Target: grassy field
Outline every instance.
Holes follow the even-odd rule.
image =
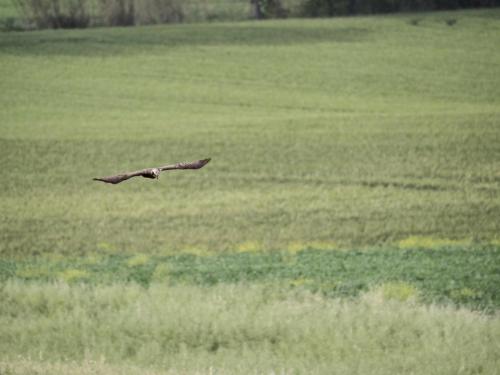
[[[331,19],[199,24],[148,27],[0,33],[0,213],[0,374],[276,373],[291,374],[333,373],[496,374],[500,365],[499,273],[500,267],[500,10]],[[114,186],[93,182],[91,178],[165,163],[211,157],[213,161],[201,170],[166,173],[157,181],[136,179]]]
[[[185,25],[166,27],[123,28],[0,34],[0,118],[0,149],[3,174],[1,185],[0,253],[15,256],[53,252],[83,254],[105,243],[124,251],[149,253],[195,246],[215,250],[228,250],[247,242],[258,242],[262,248],[281,248],[294,242],[329,241],[345,247],[391,243],[413,236],[489,241],[499,235],[500,129],[500,64],[498,11],[420,15],[417,27],[410,22],[417,16]],[[199,172],[165,174],[158,182],[135,180],[114,187],[90,181],[92,177],[174,161],[200,158],[213,157],[212,163]],[[458,21],[453,27],[444,22],[452,17]]]
[[[169,287],[156,283],[146,290],[134,285],[115,285],[96,288],[81,286],[69,287],[65,284],[28,285],[15,282],[6,284],[2,291],[1,315],[1,350],[0,369],[4,368],[6,373],[67,373],[144,373],[131,366],[139,366],[169,373],[215,373],[344,374],[349,373],[372,374],[404,373],[423,374],[494,374],[498,372],[500,361],[499,351],[500,321],[465,310],[421,306],[406,302],[387,300],[377,290],[367,293],[357,300],[339,301],[300,291],[291,294],[267,285],[221,285],[209,288],[183,286]]]
[[[303,289],[329,297],[356,297],[372,289],[381,288],[397,299],[416,298],[419,302],[432,303],[450,303],[483,311],[495,312],[500,306],[500,294],[497,289],[500,282],[500,247],[483,248],[477,247],[452,247],[425,250],[383,249],[359,251],[313,250],[277,252],[247,253],[208,255],[187,254],[167,256],[149,256],[142,254],[131,256],[119,254],[94,254],[84,257],[54,257],[30,258],[23,261],[0,260],[0,281],[6,283],[14,281],[33,282],[64,282],[72,285],[81,283],[92,286],[133,283],[148,288],[151,284],[160,283],[172,286],[181,285],[208,287],[223,284],[274,284],[286,290]]]

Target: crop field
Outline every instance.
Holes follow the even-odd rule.
[[[145,27],[19,32],[0,32],[0,345],[0,374],[499,374],[500,364],[500,53],[500,9],[308,20],[208,23]],[[158,181],[135,178],[115,186],[92,181],[93,177],[207,157],[213,160],[201,170],[164,172]]]

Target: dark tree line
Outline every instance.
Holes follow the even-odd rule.
[[[299,12],[296,16],[311,17],[326,17],[348,15],[385,13],[414,11],[448,10],[500,6],[500,0],[303,0]],[[251,0],[253,17],[257,19],[287,17],[288,11],[282,4],[281,0]]]
[[[91,26],[128,26],[150,24],[175,23],[187,21],[192,21],[192,10],[184,0],[14,0],[25,20],[15,27],[22,29],[45,28],[79,28]],[[243,4],[249,4],[251,9],[251,15],[243,11],[236,15],[231,15],[239,19],[251,18],[260,19],[295,17],[326,17],[365,14],[456,9],[500,6],[500,0],[297,0],[293,1],[293,9],[287,9],[288,0],[244,0]],[[219,14],[214,13],[198,20],[211,20],[218,19]],[[227,7],[230,7],[232,0],[228,0]],[[218,10],[223,14],[223,8]]]

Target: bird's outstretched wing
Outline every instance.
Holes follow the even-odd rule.
[[[160,171],[172,170],[185,169],[199,169],[206,165],[211,159],[212,158],[206,158],[208,159],[204,159],[191,162],[182,162],[169,165],[164,165],[166,166],[159,167]]]
[[[94,180],[113,184],[117,184],[121,182],[129,179],[133,177],[140,176],[147,178],[153,179],[158,177],[161,171],[183,169],[200,169],[212,159],[208,158],[206,159],[199,160],[192,162],[184,162],[168,165],[162,167],[156,168],[148,168],[132,172],[129,172],[116,175],[97,178],[92,179]]]
[[[142,176],[147,173],[150,169],[151,168],[147,169],[146,169],[133,172],[128,172],[116,175],[97,178],[93,178],[93,180],[98,181],[100,181],[113,184],[117,184],[121,182],[137,176]]]

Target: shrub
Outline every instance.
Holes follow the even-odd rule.
[[[266,1],[261,1],[261,5],[263,14],[265,18],[285,18],[287,15],[287,11],[282,4],[281,0],[264,0]]]
[[[418,26],[422,20],[421,18],[413,18],[409,20],[409,24],[413,26]]]
[[[334,15],[333,6],[334,2],[331,0],[306,0],[302,6],[302,15],[309,17],[326,17]]]
[[[117,26],[132,26],[138,24],[152,24],[182,22],[184,18],[184,12],[181,0],[99,0],[95,2],[86,0],[16,0],[25,18],[25,28],[80,28],[89,26],[92,20],[92,25]],[[97,4],[93,11],[92,7],[93,4]]]
[[[30,27],[43,28],[83,28],[89,26],[90,18],[88,11],[87,0],[16,0],[19,6]]]
[[[452,26],[456,24],[457,20],[455,18],[452,18],[448,19],[445,21],[448,26]]]
[[[21,21],[17,18],[13,17],[6,17],[3,21],[2,23],[0,20],[0,30],[5,31],[21,31],[23,30],[23,26]]]
[[[100,0],[100,9],[102,17],[106,25],[111,26],[130,26],[135,24],[135,11],[134,0]]]
[[[141,1],[136,1],[135,12],[136,24],[150,24],[173,23],[183,22],[184,18],[184,11],[181,0],[145,0]]]

